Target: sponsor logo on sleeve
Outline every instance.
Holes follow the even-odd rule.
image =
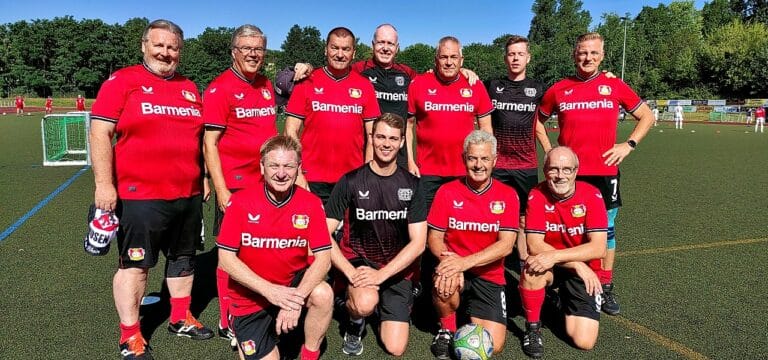
[[[129,248],[128,251],[128,256],[131,261],[139,261],[144,260],[145,256],[145,249],[143,248]]]

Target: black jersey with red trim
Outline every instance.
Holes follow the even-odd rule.
[[[544,92],[543,86],[538,82],[529,78],[515,82],[505,77],[499,79],[489,80],[485,84],[495,110],[491,115],[494,134],[498,141],[496,169],[534,169],[538,167],[536,150],[535,131],[536,111]]]
[[[384,176],[377,174],[371,169],[370,164],[366,164],[344,175],[336,184],[325,207],[327,217],[343,221],[347,209],[350,229],[349,237],[342,240],[339,247],[347,259],[364,258],[381,267],[389,263],[409,242],[408,223],[424,221],[425,214],[420,220],[410,221],[409,207],[419,179],[400,166],[392,175]]]
[[[382,113],[393,113],[401,116],[404,120],[407,119],[408,105],[407,101],[408,87],[417,74],[413,69],[406,65],[398,63],[389,68],[380,67],[373,59],[363,61],[358,61],[351,66],[353,70],[368,78],[375,90],[376,96],[378,102]]]

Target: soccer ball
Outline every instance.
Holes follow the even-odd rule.
[[[454,335],[454,352],[457,360],[482,360],[489,359],[493,352],[493,341],[490,333],[480,325],[470,323],[459,328]]]

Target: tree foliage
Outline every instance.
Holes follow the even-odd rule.
[[[766,66],[768,62],[768,27],[762,23],[744,24],[741,20],[737,19],[730,23],[722,26],[707,36],[702,52],[703,75],[704,79],[715,85],[719,93],[728,94],[736,98],[748,98],[768,93],[768,87],[765,80],[768,76],[768,70]]]
[[[289,31],[285,40],[281,46],[283,52],[277,64],[278,69],[300,62],[307,62],[315,66],[319,66],[325,64],[324,47],[324,42],[318,29],[312,26],[304,27],[303,28],[298,25],[293,25]]]
[[[412,67],[416,72],[423,72],[434,67],[435,51],[437,50],[432,46],[420,43],[418,43],[407,47],[399,52],[398,57],[398,61],[405,63]]]

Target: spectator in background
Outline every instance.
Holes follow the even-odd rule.
[[[675,106],[674,110],[674,114],[675,128],[678,129],[683,129],[683,107],[679,104]]]
[[[755,110],[755,134],[757,131],[759,125],[760,129],[760,132],[763,133],[764,126],[765,120],[765,108],[762,106],[758,106]]]
[[[45,113],[47,114],[51,114],[52,112],[52,107],[53,101],[51,96],[49,96],[46,98],[45,107]]]
[[[76,101],[76,110],[79,111],[85,111],[85,99],[82,95],[78,95]]]

